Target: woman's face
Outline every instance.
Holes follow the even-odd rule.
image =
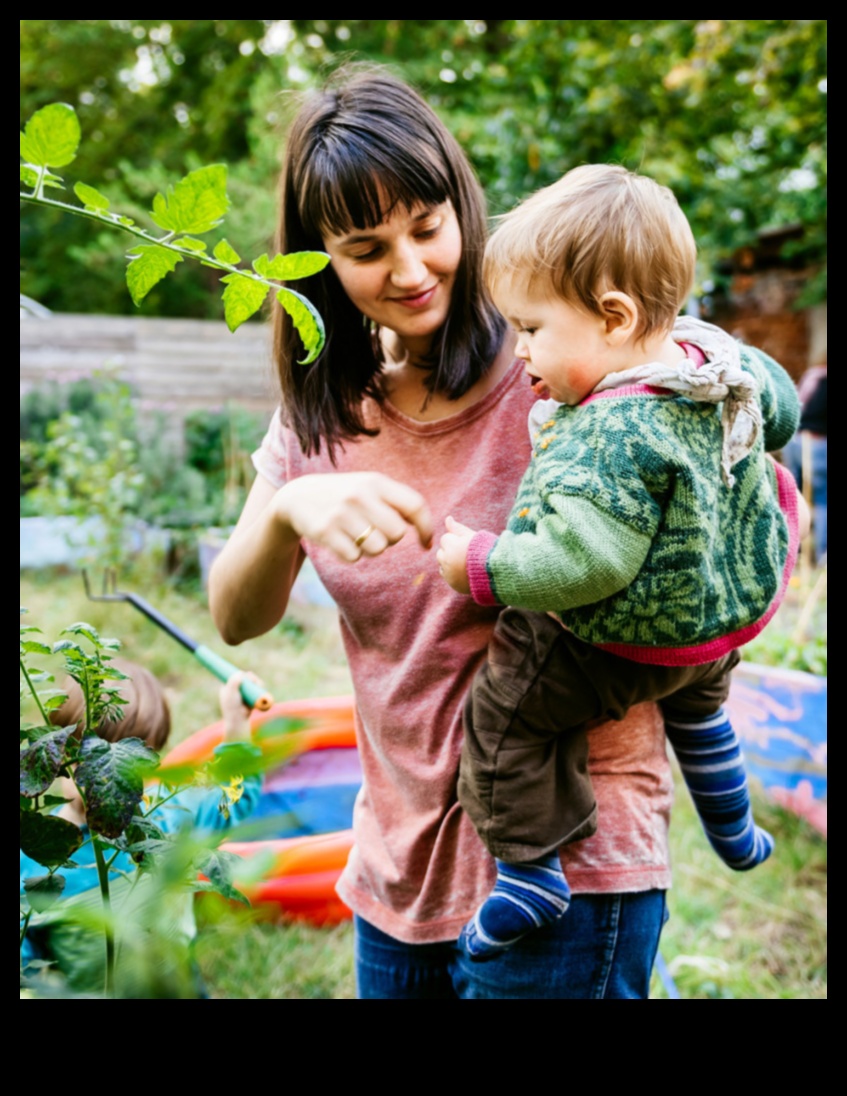
[[[428,352],[433,335],[447,318],[462,248],[461,230],[452,204],[449,200],[437,206],[416,205],[411,211],[399,206],[381,223],[373,228],[324,237],[324,247],[331,257],[333,268],[352,303],[370,320],[396,333],[406,350],[414,354]]]

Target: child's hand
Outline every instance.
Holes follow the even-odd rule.
[[[250,736],[249,709],[241,697],[240,687],[245,678],[260,684],[255,674],[247,672],[240,672],[232,675],[226,683],[219,689],[219,701],[224,723],[224,742],[243,741],[249,741]]]
[[[462,594],[470,594],[466,563],[468,548],[475,531],[448,516],[446,520],[447,532],[441,538],[437,558],[441,575],[453,589]]]

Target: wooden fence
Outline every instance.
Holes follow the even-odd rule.
[[[55,314],[47,318],[22,317],[20,325],[20,375],[22,392],[46,381],[68,381],[105,370],[112,371],[132,385],[145,409],[162,409],[177,422],[192,410],[216,408],[233,401],[253,411],[270,414],[277,402],[270,348],[270,326],[247,323],[231,334],[223,322],[97,315]]]

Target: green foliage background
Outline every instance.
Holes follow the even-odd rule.
[[[761,228],[801,222],[807,231],[794,248],[796,261],[813,272],[811,296],[825,299],[826,215],[826,20],[21,20],[21,124],[47,102],[64,101],[76,107],[85,137],[74,176],[92,180],[125,214],[142,218],[152,196],[186,171],[220,159],[230,167],[228,233],[249,254],[268,250],[275,223],[275,183],[286,117],[298,93],[345,60],[384,62],[422,90],[460,140],[478,170],[495,214],[582,161],[617,162],[654,176],[674,189],[692,222],[701,250],[701,277],[710,277],[716,257],[753,240]],[[21,218],[21,291],[60,311],[128,312],[134,309],[120,277],[125,239],[68,217],[41,210]],[[186,264],[155,288],[141,306],[148,315],[221,316],[214,272]],[[86,265],[86,278],[68,276],[67,255]]]

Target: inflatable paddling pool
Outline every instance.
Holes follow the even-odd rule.
[[[275,750],[283,740],[286,746],[286,759],[264,773],[261,800],[250,820],[274,822],[272,839],[224,843],[221,848],[245,858],[245,876],[233,881],[255,904],[274,914],[319,925],[332,925],[352,916],[335,892],[335,884],[346,863],[352,843],[352,814],[354,800],[361,784],[361,773],[355,739],[352,695],[341,697],[276,703],[267,712],[254,712],[250,719],[255,739],[264,749]],[[214,748],[223,740],[223,723],[218,722],[199,731],[178,745],[163,760],[162,771],[187,763],[200,764],[212,759]],[[248,865],[254,857],[260,857],[258,872]],[[291,720],[303,723],[302,728],[291,730]]]
[[[334,890],[352,845],[352,807],[362,779],[355,739],[352,695],[334,698],[276,703],[266,713],[254,712],[251,719],[255,740],[271,751],[286,741],[286,759],[264,773],[261,801],[253,817],[279,820],[278,831],[271,840],[226,843],[222,847],[249,860],[259,855],[259,871],[245,870],[245,877],[234,881],[255,905],[266,907],[274,914],[327,926],[352,916]],[[734,673],[728,708],[745,751],[748,769],[774,800],[802,817],[826,836],[827,678],[742,662]],[[223,724],[219,722],[193,734],[165,757],[162,768],[208,761],[223,735]],[[291,720],[303,722],[300,729],[291,730]]]

